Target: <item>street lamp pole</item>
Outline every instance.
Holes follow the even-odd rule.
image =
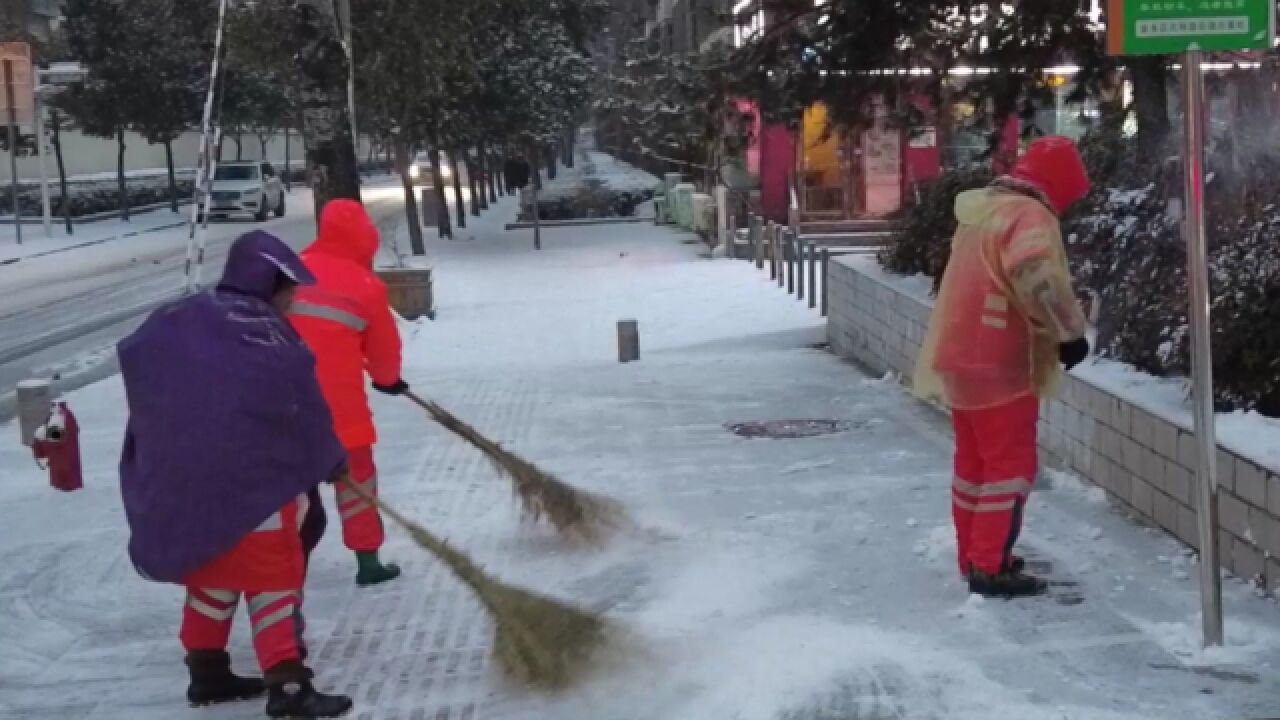
[[[45,139],[44,107],[42,95],[44,88],[42,81],[42,71],[37,69],[36,74],[37,81],[34,96],[33,116],[34,134],[36,140],[40,173],[40,189],[42,208],[42,221],[46,238],[53,238],[51,211],[51,203],[48,185],[49,181],[46,156]]]

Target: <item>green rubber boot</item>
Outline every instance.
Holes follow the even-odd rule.
[[[358,568],[356,580],[357,585],[361,587],[368,587],[391,581],[400,576],[401,570],[397,565],[390,563],[384,565],[379,559],[377,552],[368,552],[366,553],[356,553]]]

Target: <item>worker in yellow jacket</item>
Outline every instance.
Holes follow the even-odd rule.
[[[1060,216],[1088,194],[1090,183],[1077,147],[1067,138],[1049,137],[1034,142],[1009,175],[998,178],[988,187],[959,194],[954,207],[959,224],[916,371],[914,389],[921,397],[945,402],[951,409],[957,439],[952,499],[960,568],[972,592],[995,598],[1043,594],[1047,583],[1026,573],[1023,561],[1012,553],[1020,531],[1025,505],[1037,475],[1037,426],[1040,398],[1053,394],[1063,372],[1087,358],[1086,321],[1072,288],[1059,221]]]

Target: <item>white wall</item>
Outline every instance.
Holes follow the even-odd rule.
[[[117,147],[115,141],[89,137],[76,132],[62,134],[63,150],[68,176],[109,172],[114,172],[116,168]],[[140,170],[165,167],[165,153],[163,145],[149,145],[140,135],[126,133],[126,170]],[[194,168],[200,138],[199,133],[188,133],[174,142],[174,161],[177,168]],[[17,158],[18,178],[34,181],[40,179],[38,156]],[[267,160],[283,169],[285,154],[284,135],[280,134],[269,142],[267,148]],[[290,133],[290,158],[292,167],[300,167],[304,157],[304,148],[298,133]],[[260,159],[261,149],[256,135],[243,135],[244,159],[251,160]],[[0,181],[8,182],[11,176],[8,153],[0,151]],[[224,160],[233,160],[236,156],[235,142],[229,138],[224,141]],[[48,170],[51,180],[57,177],[56,161],[49,147]],[[368,143],[362,143],[359,156],[362,161],[367,157]]]

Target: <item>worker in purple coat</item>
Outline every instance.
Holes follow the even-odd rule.
[[[129,552],[136,569],[147,579],[183,585],[187,590],[180,635],[190,673],[188,700],[197,706],[267,695],[268,717],[323,718],[342,716],[353,708],[350,698],[316,692],[304,660],[298,626],[307,555],[324,529],[316,487],[345,473],[346,453],[332,430],[332,421],[315,375],[314,358],[285,318],[296,286],[314,281],[295,253],[275,236],[258,231],[241,236],[231,247],[224,274],[215,289],[182,299],[158,310],[117,348],[130,412],[120,466],[123,501],[131,533]],[[232,673],[227,648],[233,616],[242,596],[248,605],[257,656],[265,679],[243,678]]]

